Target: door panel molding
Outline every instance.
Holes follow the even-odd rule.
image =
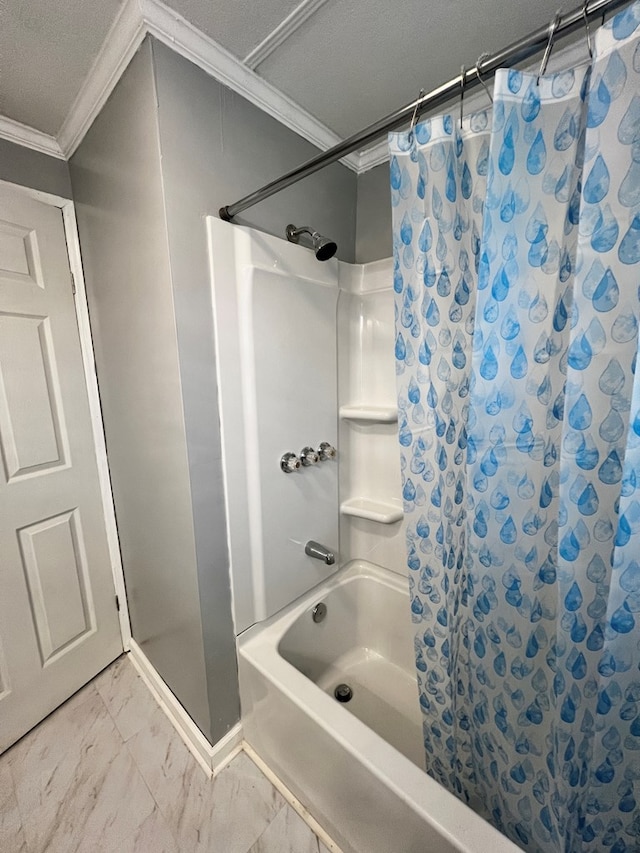
[[[23,567],[29,594],[32,615],[43,667],[49,666],[96,631],[96,617],[91,590],[86,552],[78,507],[24,527],[17,531]],[[58,591],[64,586],[64,606],[53,608],[49,605],[52,579]]]
[[[111,566],[116,594],[119,601],[119,621],[124,651],[130,651],[131,633],[125,583],[116,524],[114,503],[107,457],[91,330],[75,208],[73,201],[51,194],[0,180],[0,186],[61,210],[70,268],[74,284],[74,301],[91,422],[93,443],[96,457],[100,490]],[[3,689],[10,689],[2,678],[2,652],[0,648],[0,694]],[[34,255],[34,271],[38,270],[39,257]],[[30,276],[31,285],[37,284],[37,280]]]
[[[34,285],[44,289],[43,276],[37,237],[34,231],[0,219],[0,248],[13,259],[13,265],[8,268],[0,267],[0,275],[5,278],[13,279],[18,284]]]
[[[45,472],[70,466],[70,454],[49,319],[45,317],[0,311],[0,399],[3,404],[0,408],[0,447],[8,483]],[[2,364],[16,368],[15,377],[2,369]],[[25,336],[25,325],[29,332]]]

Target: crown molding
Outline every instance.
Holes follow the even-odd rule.
[[[8,141],[53,157],[64,160],[65,156],[57,140],[52,136],[0,114],[0,138]]]
[[[341,138],[296,103],[250,69],[240,60],[209,37],[203,34],[185,19],[157,0],[140,0],[147,32],[190,61],[223,84],[243,97],[322,150],[327,149],[341,142]],[[358,158],[350,154],[340,161],[357,172]]]
[[[60,130],[58,141],[63,154],[68,158],[72,155],[104,105],[131,59],[148,33],[181,55],[322,150],[329,148],[341,141],[340,137],[245,65],[236,57],[198,30],[184,18],[157,0],[126,0],[112,26],[99,53]],[[341,161],[355,172],[358,168],[358,157],[351,155]]]
[[[359,153],[358,158],[358,174],[362,174],[389,160],[388,143],[386,137],[371,147]]]
[[[303,0],[260,44],[259,44],[244,58],[243,64],[254,71],[260,64],[298,29],[320,8],[325,4],[328,0]]]
[[[140,0],[126,0],[121,7],[85,80],[58,134],[58,142],[65,156],[69,158],[77,148],[97,116],[146,35]]]

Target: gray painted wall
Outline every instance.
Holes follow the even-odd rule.
[[[204,217],[318,152],[310,144],[164,46],[149,39],[143,45],[70,163],[88,288],[107,443],[134,637],[204,732],[214,743],[238,720],[239,708],[234,628],[232,619],[210,285]],[[238,221],[282,237],[287,223],[308,224],[337,240],[341,259],[355,260],[356,175],[338,163],[249,212]]]
[[[235,675],[234,641],[229,584],[229,569],[223,489],[214,342],[205,217],[318,152],[310,144],[160,43],[153,42],[159,114],[161,154],[186,427],[206,659],[213,729],[229,724],[237,710],[237,696],[219,689]],[[246,213],[242,222],[283,237],[287,223],[309,224],[338,241],[340,257],[354,259],[356,175],[339,163]]]
[[[393,251],[392,236],[391,204],[389,182],[389,164],[385,163],[358,176],[357,203],[356,263],[365,263],[392,256]]]
[[[65,198],[71,198],[71,185],[68,165],[66,161],[30,149],[0,138],[0,180],[6,181],[53,194]]]
[[[178,227],[184,214],[189,215],[189,225],[182,224],[182,238],[191,241],[196,228],[200,237],[189,249],[198,253],[193,265],[201,279],[204,275],[205,234],[201,219],[208,214],[215,214],[222,205],[231,203],[317,154],[317,148],[162,44],[153,41],[157,80],[163,164],[171,233]],[[298,225],[308,224],[337,241],[339,258],[353,263],[355,256],[356,205],[356,174],[338,162],[235,217],[236,224],[248,225],[283,238],[286,225],[292,222]],[[179,205],[180,215],[171,218],[175,202],[175,213]]]
[[[143,45],[70,162],[88,294],[108,453],[133,633],[133,637],[207,737],[215,737],[210,724],[184,415],[158,138],[157,113],[150,44]],[[236,692],[235,681],[227,689]]]

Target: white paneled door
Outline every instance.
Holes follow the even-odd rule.
[[[61,209],[33,199],[20,192],[0,187],[0,748],[1,753],[121,653],[122,646],[86,386]]]

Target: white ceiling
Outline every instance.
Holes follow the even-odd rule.
[[[482,51],[494,51],[535,28],[546,25],[557,10],[557,0],[340,0],[166,0],[166,4],[240,60],[254,66],[251,55],[257,47],[263,58],[254,71],[343,138],[416,97],[420,87],[429,90],[459,73],[461,62],[471,66]],[[53,136],[58,134],[120,8],[120,0],[0,0],[0,114]],[[293,12],[293,21],[282,23]],[[578,2],[568,0],[568,9]]]

